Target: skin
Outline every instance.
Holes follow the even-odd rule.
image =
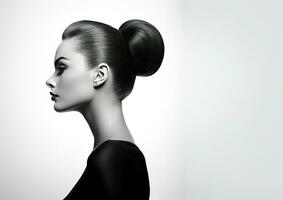
[[[113,77],[111,69],[106,65],[101,64],[92,69],[88,69],[86,61],[83,55],[76,50],[76,46],[78,43],[75,38],[63,40],[57,49],[54,62],[60,57],[64,57],[68,59],[61,59],[55,67],[65,68],[63,71],[55,68],[55,71],[46,82],[46,85],[52,90],[50,91],[60,96],[56,98],[54,106],[55,111],[59,112],[76,111],[80,112],[88,123],[94,137],[94,150],[101,144],[107,140],[125,140],[134,143],[133,138],[126,124],[122,110],[122,103],[116,96],[113,89]]]

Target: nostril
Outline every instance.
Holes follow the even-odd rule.
[[[55,87],[50,83],[48,82],[50,81],[46,81],[46,85],[51,88]]]

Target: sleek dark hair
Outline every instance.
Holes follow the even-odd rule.
[[[136,76],[149,76],[156,72],[159,68],[162,62],[164,54],[164,45],[162,37],[158,30],[151,24],[142,20],[129,20],[122,24],[118,30],[109,25],[99,22],[87,20],[82,20],[70,24],[64,31],[62,35],[62,40],[73,38],[77,39],[78,43],[77,50],[85,56],[89,68],[92,68],[103,62],[108,64],[113,72],[114,86],[114,90],[118,98],[122,101],[132,91]]]

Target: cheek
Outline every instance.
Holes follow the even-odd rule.
[[[73,76],[63,77],[65,78],[61,80],[61,89],[65,99],[66,97],[67,99],[72,101],[76,99],[81,99],[90,98],[92,95],[93,90],[91,81],[88,75],[84,73],[80,73],[82,74],[77,74]]]

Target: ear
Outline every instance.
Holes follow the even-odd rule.
[[[93,83],[94,87],[96,87],[103,84],[107,79],[109,74],[110,70],[109,66],[105,63],[100,63],[102,64],[99,64],[96,68],[93,79]]]

